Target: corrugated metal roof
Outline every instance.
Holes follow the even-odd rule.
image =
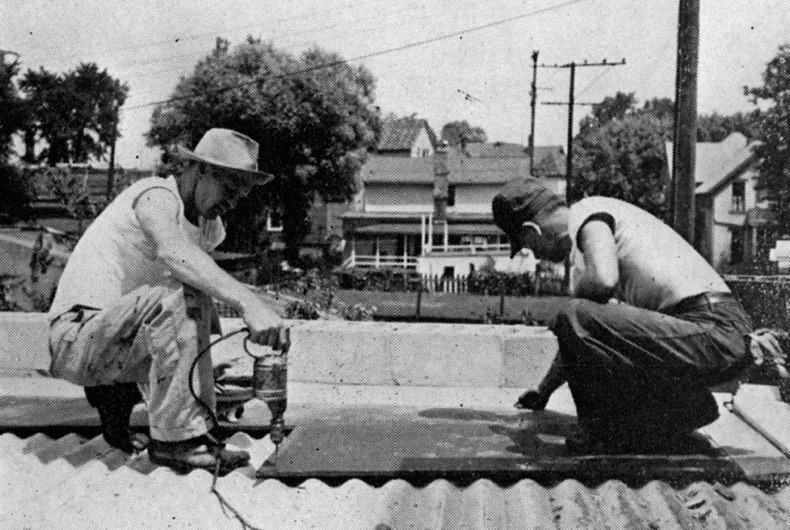
[[[312,479],[294,485],[274,480],[255,481],[252,466],[219,479],[217,488],[250,523],[261,528],[424,529],[496,528],[591,529],[616,528],[641,529],[782,529],[790,527],[790,489],[767,493],[743,482],[728,486],[698,482],[683,487],[655,481],[634,489],[616,480],[591,488],[571,479],[547,487],[529,479],[503,486],[482,478],[463,488],[441,479],[419,488],[401,480],[392,480],[376,487],[355,479],[334,486]],[[7,433],[0,438],[0,528],[235,528],[241,526],[210,491],[212,476],[202,470],[183,475],[151,465],[145,455],[128,458],[98,438],[88,439],[72,433],[56,440],[39,433],[27,439]],[[267,438],[257,440],[238,433],[229,441],[252,451],[254,465],[258,465],[273,449]]]

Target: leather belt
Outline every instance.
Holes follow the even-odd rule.
[[[668,312],[671,314],[680,314],[702,308],[709,308],[715,304],[725,302],[739,302],[738,298],[730,292],[707,292],[701,294],[685,298],[670,308]]]

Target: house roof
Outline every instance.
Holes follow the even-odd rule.
[[[566,172],[565,155],[565,149],[561,146],[535,146],[535,159],[534,176],[564,176]]]
[[[523,144],[502,142],[487,142],[483,143],[467,143],[462,151],[459,145],[453,149],[471,158],[529,158],[529,148]],[[564,160],[565,154],[564,147],[557,145],[535,146],[535,168],[534,173],[536,176],[565,175],[565,165]]]
[[[697,194],[716,193],[732,179],[744,173],[755,159],[753,151],[754,143],[749,143],[747,138],[741,133],[733,133],[720,142],[697,142],[696,147],[695,178]],[[672,158],[673,142],[667,142],[666,147],[669,173],[672,173]]]
[[[451,149],[448,153],[449,184],[503,184],[514,178],[529,175],[529,160],[525,158],[468,158]],[[360,174],[364,183],[398,184],[402,183],[423,184],[432,184],[434,180],[434,164],[432,158],[415,158],[393,157],[371,155],[361,169]]]
[[[378,152],[387,152],[410,151],[414,143],[423,129],[425,129],[433,146],[437,145],[437,138],[434,132],[428,124],[427,120],[410,117],[405,118],[386,120],[382,125],[381,137],[378,146]]]
[[[529,158],[528,148],[522,144],[501,142],[470,142],[465,145],[463,150],[460,145],[453,148],[473,158]]]

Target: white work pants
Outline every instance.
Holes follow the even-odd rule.
[[[197,403],[189,389],[190,368],[197,354],[206,347],[210,339],[211,298],[189,287],[175,284],[171,286],[143,286],[124,296],[108,307],[99,310],[78,308],[62,315],[52,322],[50,330],[51,375],[84,386],[93,386],[129,382],[139,383],[147,401],[151,436],[159,441],[181,441],[204,434],[212,427],[209,414]],[[193,388],[199,397],[213,409],[216,405],[211,357],[208,351],[203,355],[195,368]]]

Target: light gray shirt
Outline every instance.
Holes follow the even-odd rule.
[[[571,257],[571,293],[577,292],[574,280],[584,268],[584,258],[578,246],[578,234],[583,225],[591,218],[605,220],[612,228],[616,245],[620,281],[616,295],[619,300],[641,308],[660,311],[671,307],[683,299],[706,292],[730,292],[724,281],[708,262],[672,228],[651,214],[629,203],[617,199],[601,197],[589,197],[571,205],[569,217],[569,234],[574,242]]]

